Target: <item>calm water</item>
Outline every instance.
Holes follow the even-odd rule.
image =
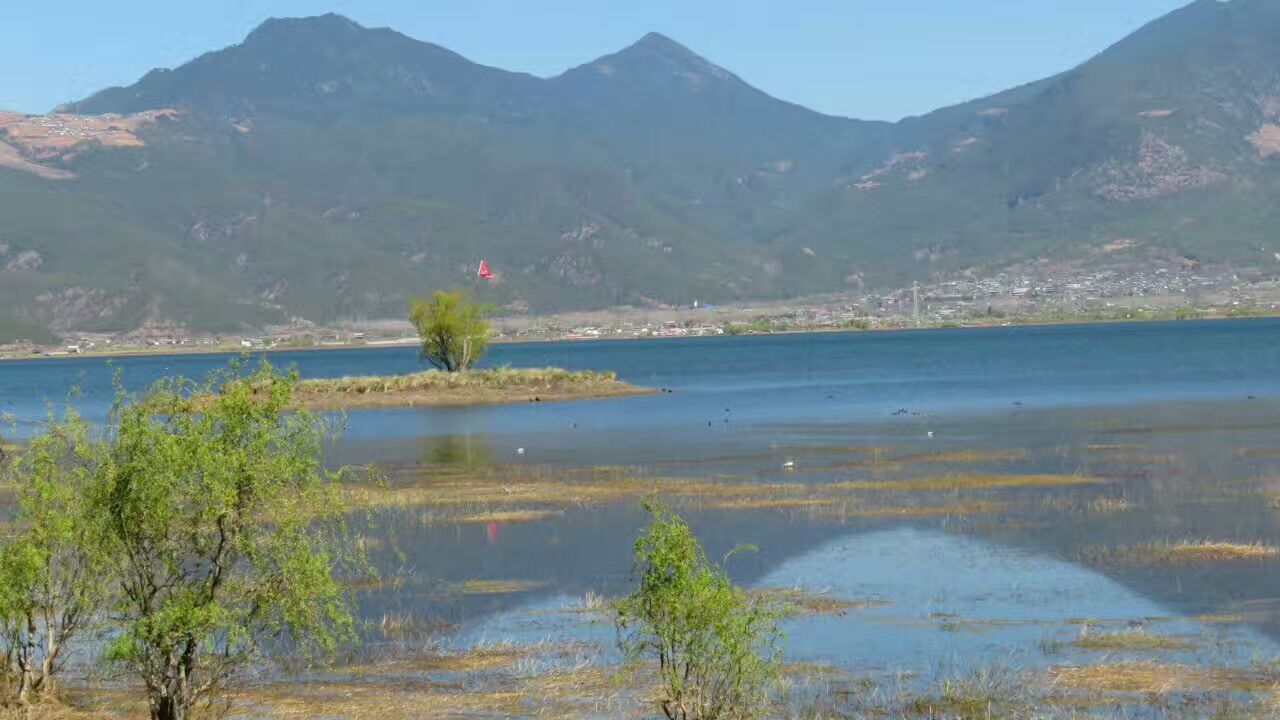
[[[843,614],[790,621],[790,655],[886,672],[991,665],[1040,666],[1086,655],[1070,646],[1084,617],[1112,629],[1139,625],[1198,640],[1179,660],[1233,664],[1280,654],[1280,564],[1271,560],[1179,566],[1119,564],[1100,559],[1099,549],[1192,539],[1280,543],[1280,320],[508,345],[495,346],[486,364],[616,370],[626,381],[675,391],[648,397],[569,403],[353,412],[344,438],[330,449],[336,462],[374,462],[402,470],[400,479],[429,486],[441,472],[529,465],[551,474],[600,465],[626,466],[636,473],[695,479],[733,477],[747,481],[824,483],[954,473],[1082,473],[1099,479],[1087,486],[859,494],[857,502],[992,503],[999,511],[924,517],[831,517],[802,510],[682,508],[715,557],[743,542],[761,549],[731,562],[737,580],[763,587],[803,587],[843,598],[884,603]],[[377,557],[385,575],[400,577],[399,585],[360,594],[363,616],[437,619],[457,626],[450,643],[575,637],[609,643],[613,631],[562,612],[590,592],[613,596],[629,589],[630,546],[644,519],[633,501],[578,507],[541,522],[488,524],[425,523],[420,510],[390,511],[377,518],[379,530],[397,546]],[[140,389],[167,375],[201,376],[231,355],[0,362],[0,411],[17,416],[17,434],[78,387],[77,405],[91,418],[102,419],[114,395],[111,376],[118,369],[127,388]],[[295,365],[304,377],[402,373],[419,369],[413,348],[272,353],[276,366]],[[1009,460],[906,462],[889,470],[865,469],[839,458],[875,448],[894,458],[950,451],[1007,451]],[[476,579],[528,581],[527,591],[478,596],[452,596],[441,588]],[[1104,499],[1122,510],[1096,511]],[[372,631],[371,645],[392,641]]]

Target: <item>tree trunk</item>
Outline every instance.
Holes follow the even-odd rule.
[[[182,703],[176,698],[170,695],[159,697],[152,705],[152,709],[151,716],[152,720],[185,720],[186,713]]]
[[[27,622],[27,631],[23,648],[20,652],[23,656],[20,661],[21,676],[18,694],[18,700],[21,705],[31,704],[34,688],[34,670],[33,665],[35,661],[37,642],[37,630],[34,615],[28,615]]]
[[[42,693],[53,691],[53,678],[55,671],[55,665],[60,649],[55,630],[55,623],[46,618],[47,628],[45,655],[42,660],[40,677],[38,679],[38,690]]]

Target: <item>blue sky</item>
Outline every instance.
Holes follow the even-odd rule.
[[[38,113],[106,86],[131,83],[152,67],[173,67],[201,53],[234,44],[266,18],[340,12],[368,26],[390,26],[413,37],[443,45],[478,62],[548,76],[626,46],[650,30],[665,33],[773,95],[825,112],[867,119],[895,119],[994,92],[1064,70],[1084,60],[1150,20],[1185,4],[1187,0],[174,0],[135,0],[109,4],[96,0],[49,0],[14,4],[0,23],[0,108]]]

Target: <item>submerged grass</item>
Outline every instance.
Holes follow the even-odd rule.
[[[1073,645],[1082,649],[1098,651],[1169,651],[1190,650],[1195,646],[1185,639],[1151,633],[1147,631],[1139,629],[1109,632],[1090,632],[1087,625]]]
[[[906,464],[911,463],[976,463],[1010,461],[1021,460],[1027,457],[1026,452],[1021,450],[950,450],[915,454],[894,458],[893,462]]]
[[[1277,689],[1277,677],[1272,673],[1264,670],[1205,667],[1171,663],[1139,662],[1121,662],[1079,666],[1063,666],[1052,668],[1048,674],[1048,682],[1052,687],[1076,691],[1160,694],[1183,691],[1219,691],[1254,692]]]
[[[1191,564],[1271,559],[1280,556],[1280,548],[1259,543],[1242,543],[1197,540],[1171,543],[1167,542],[1112,548],[1089,548],[1083,551],[1084,559],[1095,562],[1121,564]]]
[[[984,474],[955,473],[921,478],[896,480],[850,481],[835,483],[829,486],[833,489],[846,490],[952,490],[975,489],[1025,488],[1101,484],[1102,480],[1089,476],[1074,474]]]
[[[490,595],[513,594],[531,591],[542,587],[546,584],[539,581],[517,580],[482,580],[477,579],[460,582],[449,586],[449,593],[459,595]]]
[[[558,510],[518,509],[520,510],[483,512],[454,518],[452,522],[468,524],[498,523],[502,524],[526,522],[535,522],[563,516],[565,512]]]
[[[785,613],[803,616],[828,615],[845,616],[850,610],[890,606],[890,602],[882,600],[855,600],[836,597],[821,591],[815,591],[800,587],[791,588],[761,588],[754,590],[752,594],[776,603],[781,606]]]

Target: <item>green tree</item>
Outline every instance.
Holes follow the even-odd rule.
[[[776,624],[782,611],[764,597],[752,597],[732,583],[722,567],[710,563],[692,531],[681,518],[661,506],[645,503],[651,515],[651,525],[635,544],[635,559],[641,582],[634,593],[617,604],[619,641],[624,652],[633,659],[657,658],[664,714],[671,720],[742,720],[760,716],[780,680],[781,633]]]
[[[101,457],[101,444],[91,440],[86,423],[70,411],[60,420],[51,420],[43,432],[5,467],[6,481],[17,488],[18,498],[13,533],[0,548],[0,650],[6,658],[5,668],[15,682],[17,701],[27,705],[53,689],[55,677],[65,662],[69,642],[95,622],[109,589],[110,557],[100,534],[101,526],[86,505]]]
[[[410,320],[416,328],[421,340],[420,356],[437,369],[454,372],[467,370],[486,353],[489,340],[488,308],[476,303],[462,292],[436,291],[430,300],[415,300],[411,303]]]
[[[120,404],[112,416],[112,446],[104,462],[92,510],[105,520],[107,533],[119,558],[118,629],[106,655],[136,673],[144,683],[154,720],[184,720],[199,703],[212,703],[238,670],[273,647],[304,658],[327,654],[354,637],[353,621],[337,575],[350,563],[360,562],[346,541],[339,478],[320,465],[325,426],[308,412],[285,413],[298,377],[276,374],[265,363],[258,372],[244,378],[233,369],[216,373],[200,388],[180,379],[157,385],[150,399]]]

